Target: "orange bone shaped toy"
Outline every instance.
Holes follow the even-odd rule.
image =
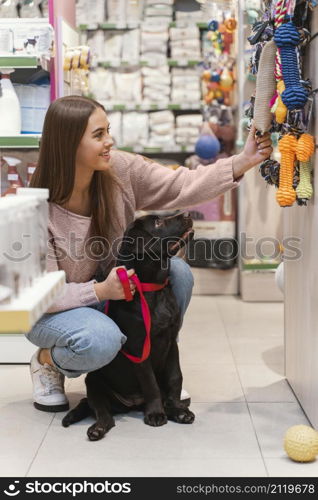
[[[297,138],[290,134],[286,134],[278,143],[279,150],[281,154],[281,162],[279,176],[279,187],[276,193],[276,198],[280,206],[284,207],[292,205],[296,199],[296,192],[293,187],[294,165],[295,157],[297,146]]]
[[[311,198],[313,191],[311,180],[311,165],[310,158],[314,152],[315,147],[314,138],[309,134],[302,134],[298,140],[296,152],[296,156],[300,163],[299,175],[300,177],[299,183],[296,189],[297,197],[299,199],[305,201]]]

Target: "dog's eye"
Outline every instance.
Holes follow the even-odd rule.
[[[164,225],[164,221],[162,219],[158,218],[156,219],[155,220],[155,228],[158,228],[163,226]]]

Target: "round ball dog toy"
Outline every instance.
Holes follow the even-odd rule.
[[[293,460],[299,462],[309,462],[315,460],[316,456],[318,453],[318,432],[310,426],[304,425],[296,425],[289,428],[285,434],[284,439],[284,448],[288,456]]]
[[[209,134],[205,134],[200,136],[196,143],[195,147],[195,151],[196,155],[203,159],[211,159],[215,157],[220,151],[220,144],[217,138]]]

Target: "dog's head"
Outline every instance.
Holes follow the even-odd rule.
[[[194,232],[192,228],[193,223],[188,213],[174,214],[167,214],[161,215],[153,214],[140,217],[130,224],[125,232],[118,258],[118,266],[123,264],[127,267],[136,267],[136,262],[141,264],[151,263],[158,266],[166,267],[167,260],[178,252],[193,236]]]

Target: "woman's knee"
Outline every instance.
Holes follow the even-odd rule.
[[[88,331],[83,331],[78,335],[73,336],[70,340],[69,347],[77,361],[84,364],[83,365],[88,372],[102,367],[112,361],[121,349],[127,338],[121,331],[116,324],[107,318],[110,321],[106,321],[104,325],[100,324],[96,325]]]

